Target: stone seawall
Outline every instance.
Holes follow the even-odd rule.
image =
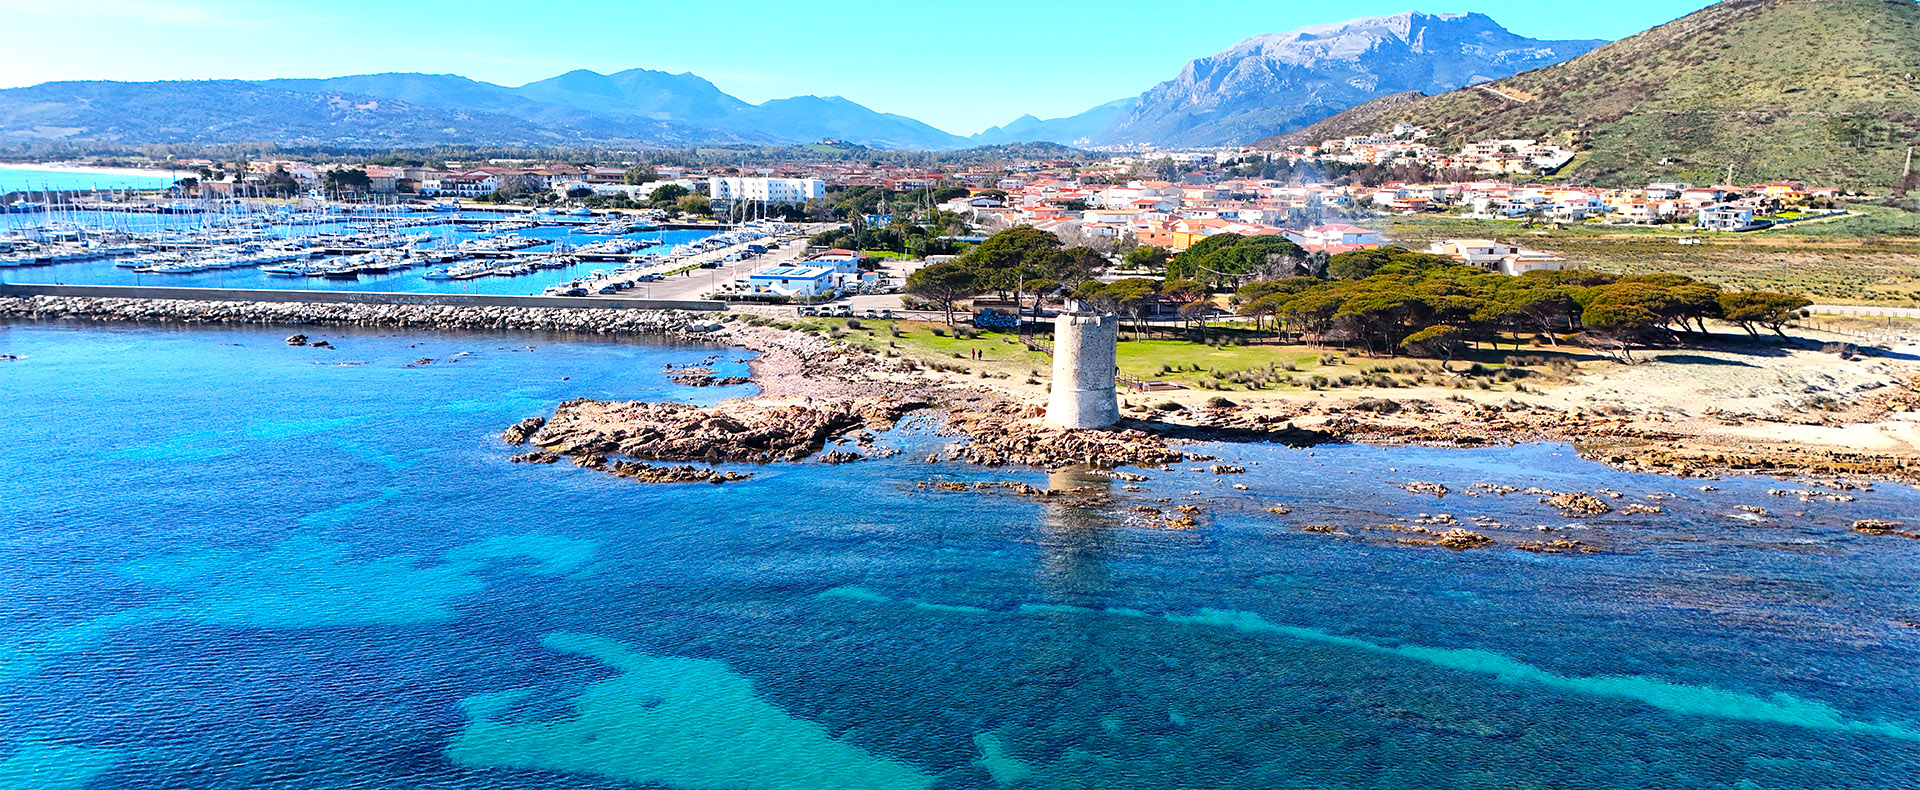
[[[200,324],[385,327],[435,329],[567,331],[594,333],[658,333],[707,331],[720,325],[715,315],[671,310],[603,309],[566,307],[524,307],[306,302],[268,302],[35,296],[31,297],[0,297],[0,319],[102,321]]]

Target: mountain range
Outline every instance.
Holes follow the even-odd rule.
[[[1243,144],[1310,124],[1375,98],[1410,91],[1436,93],[1509,76],[1581,55],[1607,42],[1599,40],[1541,41],[1513,34],[1484,14],[1433,14],[1408,12],[1251,37],[1215,55],[1191,61],[1177,77],[1147,90],[1101,130],[1084,139],[1095,144],[1151,143],[1162,146],[1207,146]],[[1046,130],[1056,142],[1077,129]],[[1073,116],[1060,125],[1082,122],[1082,116]],[[1101,116],[1112,104],[1089,112]]]
[[[1731,171],[1735,182],[1793,179],[1838,186],[1882,186],[1898,182],[1907,170],[1911,148],[1920,142],[1920,7],[1911,0],[1729,0],[1559,64],[1470,88],[1431,95],[1407,93],[1376,100],[1295,132],[1260,141],[1266,147],[1311,144],[1348,135],[1382,131],[1401,121],[1425,126],[1444,144],[1473,139],[1517,137],[1553,140],[1584,152],[1558,174],[1571,180],[1607,184],[1663,179],[1718,183]]]
[[[607,75],[581,70],[513,88],[451,75],[387,73],[320,79],[280,79],[256,81],[58,82],[0,91],[0,142],[76,139],[131,143],[164,142],[210,143],[268,141],[290,144],[414,146],[457,143],[538,146],[616,142],[655,145],[714,143],[787,144],[836,138],[884,149],[937,149],[959,147],[958,138],[908,117],[877,112],[840,97],[802,96],[750,104],[725,93],[697,75],[634,69]]]
[[[1501,77],[1584,53],[1601,41],[1537,41],[1512,34],[1482,14],[1436,15],[1409,12],[1250,38],[1219,54],[1193,61],[1176,77],[1132,98],[1110,102],[1074,116],[1044,120],[1029,115],[969,137],[956,136],[906,116],[878,112],[841,97],[801,96],[752,104],[729,95],[699,76],[638,69],[606,74],[580,70],[514,88],[447,74],[390,73],[311,79],[48,83],[0,91],[0,144],[74,140],[120,143],[209,143],[270,141],[292,145],[412,146],[455,144],[543,146],[616,143],[641,145],[796,144],[831,138],[876,148],[937,150],[1020,142],[1234,145],[1303,126],[1374,98],[1411,90],[1434,92]]]

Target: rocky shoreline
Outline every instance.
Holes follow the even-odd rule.
[[[1617,415],[1543,407],[1515,401],[1502,405],[1412,399],[1397,401],[1390,411],[1368,404],[1311,404],[1281,413],[1257,413],[1238,407],[1206,409],[1188,416],[1192,424],[1168,429],[1171,434],[1192,438],[1237,441],[1267,441],[1297,444],[1335,442],[1446,447],[1483,447],[1555,441],[1572,445],[1586,458],[1625,471],[1684,477],[1709,477],[1736,473],[1785,474],[1920,482],[1920,456],[1888,452],[1866,452],[1782,442],[1762,442],[1733,437],[1721,439],[1682,432]],[[1914,411],[1910,404],[1890,403],[1888,409]]]
[[[1788,474],[1920,481],[1920,456],[1687,434],[1612,413],[1550,408],[1514,401],[1498,404],[1400,398],[1388,409],[1362,403],[1308,403],[1256,411],[1228,404],[1161,414],[1140,414],[1106,431],[1068,431],[1046,426],[1028,398],[992,384],[951,376],[867,347],[749,324],[737,316],[677,311],[284,302],[245,302],[36,296],[0,298],[0,318],[228,325],[350,326],[448,330],[498,330],[660,335],[741,347],[760,353],[751,364],[760,395],[728,404],[800,404],[795,420],[837,402],[858,412],[882,404],[930,404],[944,414],[948,428],[967,440],[949,453],[951,459],[986,465],[1153,467],[1190,459],[1176,445],[1184,441],[1264,442],[1303,446],[1332,442],[1470,447],[1546,441],[1572,443],[1585,457],[1625,470],[1698,478],[1730,473]],[[748,447],[694,454],[666,454],[652,460],[763,460],[768,447]],[[730,386],[747,382],[694,368],[667,372],[687,385]],[[1879,411],[1920,411],[1909,387],[1871,399]],[[856,419],[827,434],[827,440],[842,438],[865,423]],[[834,461],[858,460],[859,454],[840,453]],[[725,437],[710,437],[714,448],[726,448]],[[585,449],[573,455],[577,460],[597,453]],[[793,455],[790,447],[771,454]]]
[[[599,334],[673,334],[696,335],[716,329],[722,324],[713,314],[668,310],[651,310],[346,303],[330,302],[273,302],[34,296],[30,297],[0,297],[0,319],[65,320],[197,324],[379,327],[450,330],[505,330],[577,332]]]

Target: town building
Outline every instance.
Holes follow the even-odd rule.
[[[737,201],[776,204],[801,204],[813,199],[825,197],[825,183],[822,179],[719,176],[710,179],[708,185],[709,198],[713,201],[730,203]]]
[[[1427,252],[1511,276],[1518,276],[1529,271],[1559,271],[1565,267],[1565,258],[1552,253],[1529,249],[1513,244],[1487,239],[1449,239],[1431,243]]]
[[[1286,231],[1285,236],[1307,252],[1323,252],[1330,255],[1356,250],[1377,248],[1385,242],[1381,232],[1346,224],[1328,224],[1295,231]]]
[[[1767,227],[1768,223],[1756,222],[1754,208],[1730,204],[1724,204],[1703,208],[1698,212],[1697,225],[1701,230],[1739,232]]]
[[[835,288],[836,270],[835,266],[779,266],[749,275],[749,288],[756,293],[770,293],[785,296],[813,296],[831,291]]]

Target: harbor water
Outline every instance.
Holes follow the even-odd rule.
[[[222,268],[180,273],[144,272],[115,265],[119,259],[106,259],[0,268],[0,283],[94,285],[509,295],[539,294],[547,287],[589,277],[594,270],[611,271],[621,266],[616,262],[582,260],[563,267],[543,269],[522,275],[452,280],[423,278],[430,267],[425,264],[386,273],[365,273],[350,279],[272,274],[255,267]],[[145,214],[65,209],[57,212],[0,214],[0,232],[11,230],[29,237],[51,222],[111,230],[136,235],[172,232],[189,234],[222,218],[214,214]],[[442,213],[412,212],[387,215],[335,215],[326,222],[267,226],[272,238],[317,238],[325,234],[349,234],[362,229],[383,230],[391,221],[453,219],[490,223],[502,219],[500,214],[481,212]],[[545,225],[512,232],[535,243],[518,251],[528,254],[551,252],[559,245],[575,248],[616,237],[580,231],[579,225]],[[497,236],[483,225],[444,224],[397,228],[396,232],[430,241],[434,247],[451,248],[461,242]],[[664,255],[676,247],[716,236],[717,230],[644,230],[623,235],[646,246],[638,252]],[[321,255],[308,260],[324,263],[344,257]]]
[[[512,465],[500,429],[575,397],[715,402],[752,389],[678,387],[662,368],[709,361],[737,373],[748,354],[723,348],[523,334],[307,331],[337,348],[288,347],[283,330],[0,323],[0,439],[0,788],[635,788],[810,790],[822,788],[1907,788],[1920,768],[1920,541],[1851,531],[1854,519],[1913,520],[1920,494],[1893,484],[1806,501],[1768,493],[1808,485],[1765,478],[1686,480],[1611,471],[1555,444],[1486,449],[1202,445],[1246,475],[1157,470],[1110,506],[1071,507],[991,492],[942,490],[923,481],[1050,483],[1047,473],[924,460],[953,439],[914,421],[880,438],[900,455],[842,465],[733,466],[753,479],[728,485],[648,485],[572,467]],[[1562,554],[1408,546],[1364,527],[1440,512],[1554,529],[1605,552]],[[1619,502],[1659,502],[1662,513],[1570,520],[1528,494],[1465,496],[1474,483],[1620,493]],[[1194,530],[1152,529],[1129,514],[1163,499],[1205,508]],[[1449,486],[1445,499],[1397,487],[1415,479]]]
[[[14,166],[0,165],[0,195],[16,192],[33,193],[54,191],[109,190],[125,189],[134,190],[163,189],[171,187],[178,179],[197,176],[194,170],[168,171],[160,170],[142,171],[116,170],[109,172],[97,172],[92,170],[41,166]]]

